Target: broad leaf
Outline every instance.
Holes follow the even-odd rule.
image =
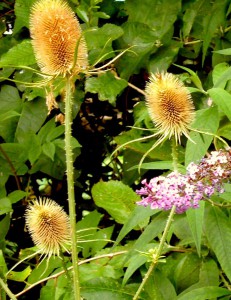
[[[230,221],[228,217],[224,213],[221,209],[214,206],[209,206],[208,204],[206,211],[204,220],[205,228],[205,233],[209,243],[217,258],[221,266],[227,277],[231,280],[231,263],[230,259],[231,239],[231,232]]]
[[[181,293],[184,295],[179,295],[177,298],[177,300],[187,300],[191,299],[196,300],[204,300],[213,299],[219,297],[221,297],[227,295],[231,295],[231,292],[226,289],[214,286],[209,286],[211,287],[206,287],[200,288],[190,291],[187,293]]]
[[[186,167],[190,162],[196,162],[204,156],[212,141],[213,137],[212,133],[216,134],[219,124],[219,117],[217,107],[213,107],[197,111],[195,120],[191,127],[195,129],[190,132],[190,137],[192,141],[188,140],[187,142],[185,156],[185,163]],[[196,132],[198,130],[204,133]]]
[[[0,67],[12,65],[13,66],[25,66],[32,65],[36,63],[36,61],[32,47],[31,41],[29,40],[25,40],[13,47],[6,53],[1,57],[0,63]]]
[[[186,211],[187,220],[193,236],[197,250],[199,257],[201,254],[201,242],[203,225],[204,213],[204,203],[202,200],[200,203],[200,207],[197,209],[190,209]]]
[[[229,119],[231,122],[231,95],[226,91],[221,88],[211,88],[213,89],[208,90],[209,95],[219,108]]]
[[[92,194],[95,204],[100,207],[106,210],[118,223],[123,224],[128,220],[129,216],[132,212],[136,206],[136,202],[140,200],[139,196],[129,187],[119,181],[110,181],[108,182],[99,182],[93,186],[92,190]]]
[[[98,93],[99,99],[102,100],[107,100],[111,103],[115,103],[117,95],[119,95],[122,91],[127,85],[127,82],[123,79],[116,79],[111,72],[107,72],[97,77],[91,77],[86,80],[85,89],[86,92],[97,93]]]

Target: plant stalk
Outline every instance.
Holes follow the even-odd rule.
[[[17,300],[16,296],[11,292],[7,285],[3,280],[4,279],[0,278],[0,285],[1,285],[3,289],[10,298],[12,300]],[[1,297],[1,293],[0,295]]]
[[[71,247],[73,270],[73,278],[74,300],[81,300],[80,291],[79,275],[78,260],[77,242],[76,227],[76,207],[74,189],[74,176],[73,157],[73,153],[71,141],[72,135],[72,89],[71,91],[72,83],[71,78],[67,76],[65,90],[66,94],[65,99],[65,140],[66,162],[66,166],[68,198],[69,208],[69,212],[71,231]]]
[[[155,267],[157,265],[162,253],[167,236],[175,213],[176,208],[175,204],[171,210],[167,220],[163,234],[161,238],[160,243],[155,254],[153,255],[153,259],[146,274],[145,275],[136,293],[133,298],[133,300],[137,300],[146,283]],[[173,165],[174,171],[178,172],[178,160],[177,145],[176,141],[172,138],[172,151]]]

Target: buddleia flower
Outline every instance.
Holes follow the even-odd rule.
[[[25,215],[26,223],[27,228],[31,236],[34,243],[38,248],[41,254],[49,257],[53,255],[59,255],[62,248],[66,250],[67,245],[70,244],[70,225],[68,216],[59,204],[52,200],[48,198],[39,198],[27,207]]]
[[[59,75],[65,76],[68,74],[77,74],[88,67],[87,50],[85,40],[82,35],[82,31],[79,23],[74,13],[64,0],[40,0],[35,3],[32,9],[30,17],[30,31],[32,39],[32,43],[37,61],[42,71],[47,74],[56,76]],[[75,57],[75,53],[77,53],[76,59]]]
[[[150,116],[158,130],[157,134],[162,136],[161,140],[163,141],[166,138],[170,138],[175,137],[176,142],[180,143],[181,135],[184,134],[189,139],[188,130],[189,126],[194,118],[194,106],[192,101],[191,96],[188,90],[178,78],[174,75],[170,73],[165,73],[163,72],[161,73],[152,74],[149,81],[146,86],[145,90],[146,96],[146,101],[148,109]]]

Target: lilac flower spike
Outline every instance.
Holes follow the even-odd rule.
[[[209,197],[215,193],[224,193],[223,183],[228,181],[231,175],[231,149],[228,150],[213,151],[209,157],[202,159],[198,164],[190,163],[187,168],[187,173],[184,175],[177,172],[172,172],[165,177],[161,176],[151,179],[149,183],[147,183],[146,179],[142,181],[143,186],[140,190],[136,191],[139,195],[143,196],[141,201],[137,202],[138,205],[148,206],[149,204],[152,209],[170,210],[175,204],[176,208],[176,213],[182,213],[191,208],[199,208],[199,201]]]

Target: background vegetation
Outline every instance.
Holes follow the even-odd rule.
[[[132,129],[128,126],[152,129],[153,125],[147,112],[143,95],[133,85],[142,91],[151,72],[166,70],[178,75],[190,89],[197,112],[193,128],[221,136],[228,142],[231,138],[231,68],[229,64],[231,56],[231,5],[229,0],[160,0],[128,0],[124,1],[104,0],[69,0],[69,4],[76,13],[84,30],[88,48],[90,65],[103,65],[123,50],[130,49],[108,67],[107,72],[101,72],[92,76],[81,77],[76,83],[73,112],[73,141],[75,161],[75,187],[79,236],[81,242],[80,255],[81,260],[114,252],[121,254],[95,260],[80,266],[82,292],[84,299],[132,299],[148,267],[150,256],[141,254],[157,246],[169,213],[142,208],[135,204],[140,198],[134,191],[140,187],[141,179],[154,177],[171,170],[171,153],[169,140],[148,154],[140,174],[136,169],[141,158],[155,141],[135,142],[111,156],[116,146],[148,134],[144,131]],[[5,274],[15,262],[35,251],[30,236],[24,229],[24,212],[28,201],[39,197],[51,197],[67,210],[67,196],[65,172],[63,109],[63,88],[57,79],[56,85],[56,96],[59,106],[48,115],[44,90],[36,87],[28,87],[22,82],[31,83],[38,81],[38,75],[23,66],[37,68],[29,33],[29,13],[34,0],[5,0],[0,3],[0,68],[0,222],[0,277],[5,280]],[[164,260],[151,275],[139,299],[230,299],[231,262],[230,258],[231,240],[231,228],[230,209],[202,202],[200,209],[175,216],[167,241],[171,247],[166,245]],[[55,257],[50,259],[47,270],[45,260],[39,266],[37,259],[21,264],[15,271],[8,274],[8,286],[17,295],[25,287],[62,270],[61,260]],[[179,152],[182,170],[192,161],[196,162],[208,152],[224,146],[214,136],[191,131],[190,136],[197,144],[183,139]],[[61,274],[55,282],[52,278],[21,295],[21,299],[70,299],[71,289],[65,276]],[[226,183],[226,192],[220,197],[214,196],[213,200],[220,204],[231,203],[231,185]],[[70,258],[67,254],[65,258],[69,265]]]

